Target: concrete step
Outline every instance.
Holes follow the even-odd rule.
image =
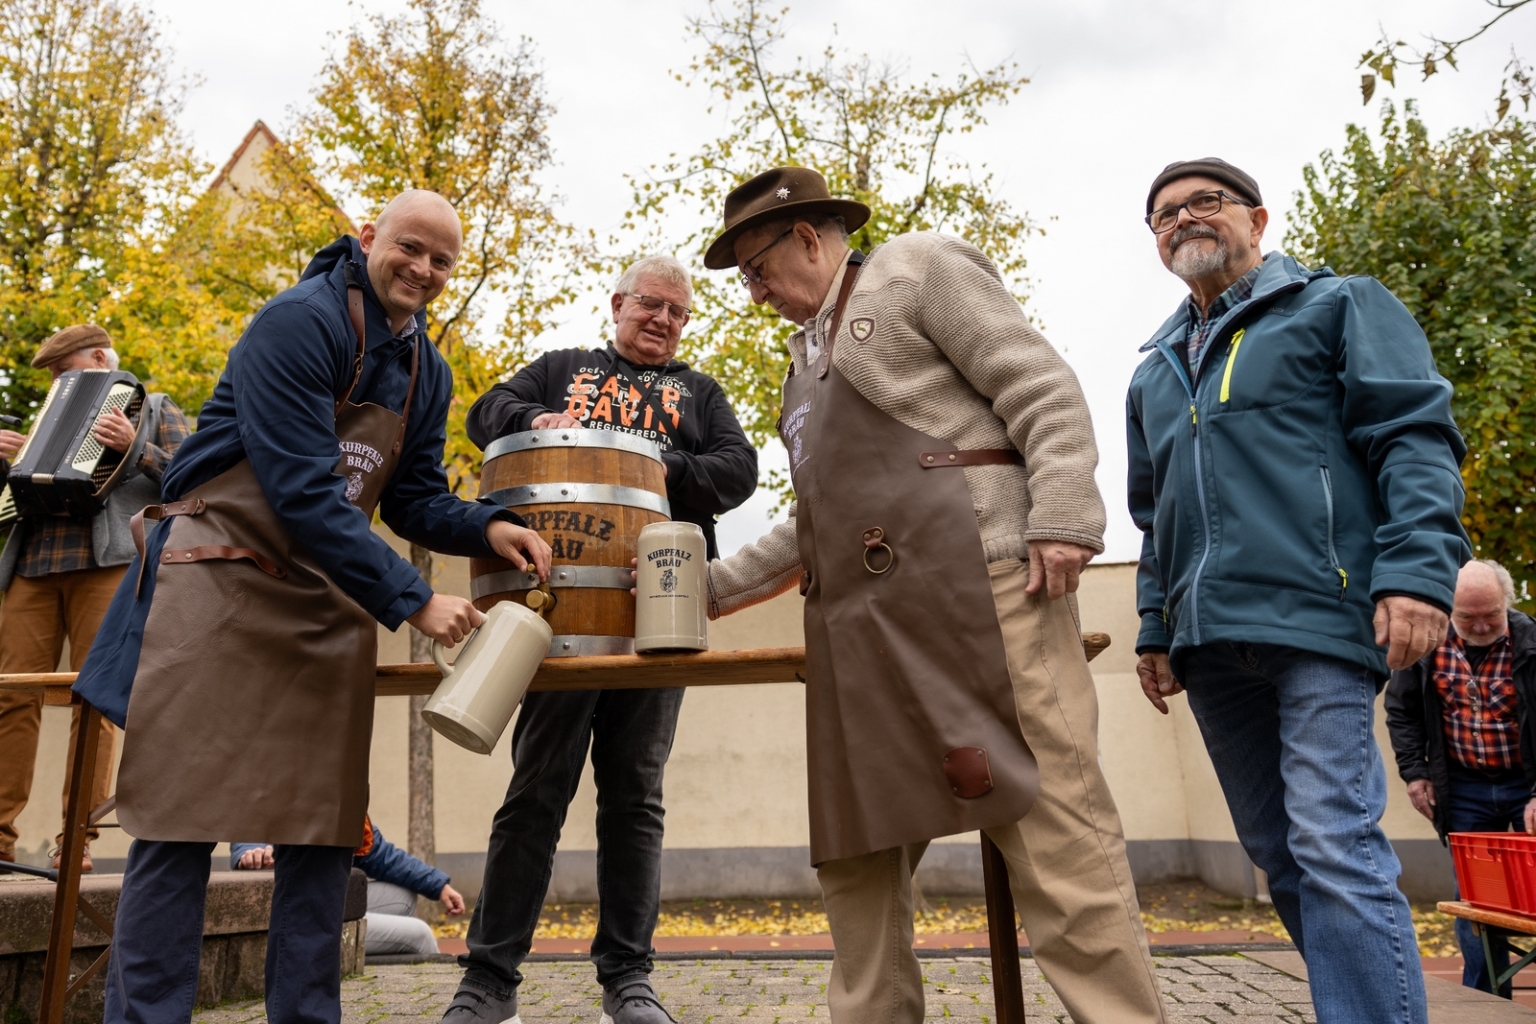
[[[229,1000],[256,998],[262,995],[266,941],[274,879],[272,871],[216,871],[210,875],[197,999],[199,1008]],[[47,880],[0,874],[0,1020],[12,1024],[32,1024],[37,1018],[55,887]],[[343,937],[343,973],[352,974],[362,971],[367,893],[365,875],[353,868],[348,890]],[[80,897],[109,919],[115,919],[122,875],[92,873],[82,877]],[[98,973],[67,1007],[65,1021],[94,1024],[102,1019],[105,973]],[[72,975],[86,969],[108,945],[108,937],[81,914],[77,917]]]

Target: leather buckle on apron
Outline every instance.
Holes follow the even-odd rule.
[[[873,527],[863,532],[863,542],[865,549],[863,555],[863,563],[866,569],[873,574],[880,575],[889,571],[893,566],[896,559],[894,551],[885,541],[885,533],[882,527]],[[884,567],[876,569],[870,562],[870,554],[881,549],[885,550],[887,557]]]
[[[951,786],[952,793],[962,799],[974,799],[985,795],[994,788],[986,749],[978,747],[958,747],[946,753],[943,758],[943,770]]]
[[[178,564],[208,560],[237,560],[248,559],[263,571],[277,579],[286,578],[287,570],[261,553],[251,548],[220,545],[200,545],[195,547],[182,549],[167,549],[162,552],[161,561],[165,564]]]
[[[1023,454],[1012,448],[922,452],[919,456],[919,465],[925,469],[987,465],[1024,464]]]
[[[143,577],[145,553],[145,518],[158,522],[168,516],[183,515],[200,515],[206,510],[206,502],[201,498],[193,500],[186,500],[157,505],[147,506],[130,518],[130,533],[140,560],[139,570],[135,585],[136,596],[141,591]]]

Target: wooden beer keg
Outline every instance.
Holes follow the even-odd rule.
[[[602,429],[568,428],[525,432],[497,439],[486,448],[478,495],[515,511],[553,547],[550,586],[557,600],[547,619],[553,631],[550,657],[634,653],[635,612],[630,563],[637,556],[639,532],[647,525],[671,519],[659,446],[641,437]],[[503,599],[527,603],[528,592],[538,587],[537,575],[518,571],[505,559],[471,559],[471,597],[482,612]]]

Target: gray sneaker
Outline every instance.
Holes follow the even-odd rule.
[[[443,1024],[521,1024],[520,1017],[517,1012],[517,999],[515,990],[505,999],[499,998],[484,990],[462,981],[442,1019]]]
[[[621,979],[604,987],[602,1002],[602,1013],[599,1024],[676,1024],[675,1020],[659,1001],[646,974],[636,974]]]

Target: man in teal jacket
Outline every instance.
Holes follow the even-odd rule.
[[[1173,163],[1156,178],[1147,198],[1147,219],[1165,266],[1186,282],[1192,294],[1149,340],[1127,395],[1130,512],[1145,535],[1138,579],[1138,673],[1149,701],[1166,714],[1168,697],[1186,690],[1246,852],[1265,873],[1276,909],[1306,960],[1318,1023],[1426,1022],[1424,989],[1409,906],[1395,885],[1401,866],[1378,823],[1386,804],[1386,775],[1373,734],[1374,700],[1389,671],[1411,665],[1444,637],[1459,567],[1471,554],[1460,520],[1464,494],[1458,468],[1466,449],[1450,413],[1451,385],[1437,373],[1425,335],[1404,306],[1375,280],[1304,268],[1291,257],[1259,249],[1268,218],[1255,180],[1223,160]]]

